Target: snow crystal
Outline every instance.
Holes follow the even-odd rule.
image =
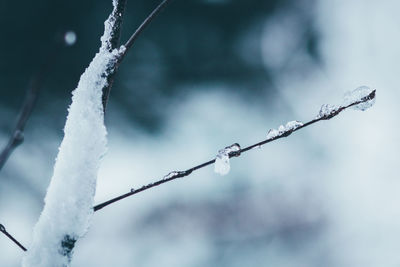
[[[64,40],[66,45],[71,46],[75,44],[77,38],[76,33],[72,31],[67,31],[69,32],[66,32],[64,36]]]
[[[216,157],[214,167],[214,171],[219,174],[221,175],[225,175],[229,173],[230,169],[229,154],[233,152],[240,152],[241,149],[239,144],[236,143],[232,145],[218,151],[218,155]]]
[[[343,105],[346,106],[356,102],[361,101],[368,97],[373,91],[374,90],[369,87],[365,86],[361,86],[351,91],[347,92],[344,96]],[[364,111],[374,105],[375,101],[375,96],[374,98],[367,100],[366,101],[356,105],[352,106],[353,109]]]
[[[97,174],[100,164],[100,160],[106,151],[106,129],[104,125],[104,116],[102,102],[102,90],[107,84],[107,78],[116,62],[116,55],[108,49],[111,36],[110,28],[113,21],[109,18],[105,24],[105,33],[101,38],[102,44],[99,51],[81,77],[77,87],[74,91],[64,130],[64,135],[55,164],[52,178],[46,194],[44,208],[37,223],[34,228],[32,244],[23,260],[23,266],[58,267],[69,266],[72,251],[75,241],[84,235],[89,226],[93,211],[93,202],[96,186]]]

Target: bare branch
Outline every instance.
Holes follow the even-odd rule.
[[[59,52],[60,43],[55,43],[54,47],[49,51],[43,64],[39,69],[39,72],[32,78],[26,93],[24,101],[18,116],[16,125],[12,134],[7,144],[0,154],[0,170],[2,169],[5,163],[15,148],[22,144],[24,140],[24,130],[27,122],[31,115],[37,101],[40,89],[41,89],[45,80],[49,76],[49,72],[55,61]]]
[[[27,249],[19,242],[10,234],[7,231],[5,227],[1,224],[0,225],[0,232],[1,232],[11,240],[19,247],[24,251],[27,251]]]
[[[373,100],[375,97],[376,90],[374,90],[366,96],[356,101],[346,105],[337,107],[338,108],[332,108],[329,112],[322,114],[311,120],[294,128],[286,129],[282,131],[271,137],[259,142],[248,146],[240,150],[229,153],[229,158],[238,157],[242,154],[256,147],[260,147],[268,143],[284,137],[287,137],[294,132],[311,125],[317,122],[324,120],[328,120],[336,116],[344,110],[351,107]],[[138,189],[131,189],[130,192],[126,193],[114,198],[97,205],[93,207],[94,211],[97,211],[111,204],[133,195],[165,183],[170,181],[190,175],[193,172],[197,170],[205,167],[214,163],[215,163],[215,158],[206,162],[188,169],[184,171],[173,171],[166,175],[161,179],[157,181],[143,186]]]
[[[172,0],[163,0],[148,16],[136,30],[125,44],[126,49],[121,58],[121,60],[132,46],[136,40],[146,27],[148,25],[153,21],[156,17]]]

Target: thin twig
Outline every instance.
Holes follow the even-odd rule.
[[[132,46],[136,40],[143,31],[155,18],[172,0],[163,0],[146,18],[142,23],[131,36],[128,40],[124,45],[126,49],[122,55],[120,59],[121,61],[127,52]]]
[[[59,44],[57,43],[55,47],[49,51],[43,64],[40,68],[38,73],[33,77],[27,90],[25,98],[17,119],[17,122],[13,132],[7,144],[0,154],[0,170],[2,169],[5,163],[9,157],[16,147],[23,143],[24,139],[24,130],[27,122],[31,115],[37,101],[40,89],[41,89],[45,80],[49,75],[49,71],[57,57],[59,51],[58,48]]]
[[[248,146],[244,148],[237,151],[231,152],[228,154],[229,158],[238,157],[242,154],[256,147],[260,147],[268,143],[284,137],[288,136],[294,132],[311,125],[317,122],[324,120],[328,120],[336,116],[344,110],[348,108],[365,102],[370,101],[375,98],[375,94],[376,90],[373,90],[370,94],[364,97],[359,100],[347,105],[332,109],[329,113],[321,115],[295,128],[287,129],[281,132],[281,130],[278,135],[266,139],[262,141]],[[184,171],[175,171],[171,172],[165,176],[160,180],[143,186],[138,189],[131,189],[131,191],[97,205],[93,207],[94,211],[97,211],[111,204],[133,195],[165,183],[170,181],[190,175],[193,172],[197,170],[205,167],[214,163],[215,163],[215,158],[206,162],[188,169]]]
[[[27,249],[19,242],[10,234],[7,231],[5,227],[1,224],[0,225],[0,232],[1,232],[11,240],[19,247],[24,251],[27,251]]]
[[[117,64],[110,70],[110,74],[107,78],[107,85],[103,89],[103,93],[102,97],[103,107],[105,113],[109,96],[114,79],[116,73],[120,64],[126,55],[128,51],[132,46],[136,40],[144,30],[156,17],[172,0],[163,0],[145,19],[132,35],[130,37],[124,46],[125,48],[121,54],[119,55]],[[115,23],[112,32],[112,40],[110,50],[111,51],[114,49],[118,49],[122,26],[123,16],[126,4],[126,0],[117,0],[117,6],[116,11],[111,14],[115,19]]]

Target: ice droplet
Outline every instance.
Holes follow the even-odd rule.
[[[71,46],[75,44],[77,37],[75,32],[73,31],[70,31],[66,32],[64,36],[64,40],[66,45]]]
[[[239,144],[236,143],[232,145],[218,151],[218,156],[217,154],[214,166],[214,171],[219,174],[221,175],[225,175],[229,173],[230,169],[229,154],[233,152],[240,152],[241,149]]]
[[[349,105],[356,102],[361,101],[365,99],[366,101],[361,103],[351,107],[354,109],[364,111],[374,105],[375,101],[375,96],[371,99],[366,99],[374,90],[367,86],[360,86],[352,91],[348,91],[344,96],[343,105]]]

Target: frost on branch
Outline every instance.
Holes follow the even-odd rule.
[[[325,119],[323,120],[329,119],[335,116],[342,110],[348,107],[352,107],[354,109],[364,111],[368,109],[374,105],[376,99],[375,94],[376,90],[366,86],[361,86],[351,91],[346,93],[344,96],[343,102],[341,106],[335,106],[327,104],[322,105],[318,115],[315,119]]]
[[[349,105],[358,101],[365,99],[366,101],[359,104],[353,106],[352,108],[358,110],[364,111],[373,106],[375,102],[375,97],[367,99],[374,90],[369,87],[365,86],[361,86],[351,91],[347,92],[344,96],[343,106],[344,105]]]
[[[304,125],[303,124],[303,123],[299,121],[288,121],[285,126],[281,125],[278,128],[278,130],[274,129],[270,129],[267,134],[267,139],[271,139],[282,135],[288,135],[294,130]]]
[[[218,155],[217,155],[215,160],[214,171],[217,173],[221,175],[225,175],[229,173],[230,169],[230,164],[229,159],[230,153],[233,157],[233,155],[237,155],[239,154],[241,149],[239,144],[236,143],[223,149],[219,150]]]
[[[107,78],[115,69],[118,57],[124,48],[111,50],[110,41],[112,37],[111,30],[114,22],[113,15],[116,9],[114,0],[114,10],[105,23],[105,31],[101,39],[101,47],[88,67],[82,75],[77,87],[74,91],[64,130],[64,137],[59,149],[51,181],[46,194],[44,208],[37,223],[34,228],[32,244],[23,260],[23,266],[59,267],[69,266],[76,241],[83,236],[88,229],[93,212],[93,202],[96,186],[97,175],[101,157],[106,153],[106,129],[104,125],[104,115],[102,101],[102,90],[107,84]]]

